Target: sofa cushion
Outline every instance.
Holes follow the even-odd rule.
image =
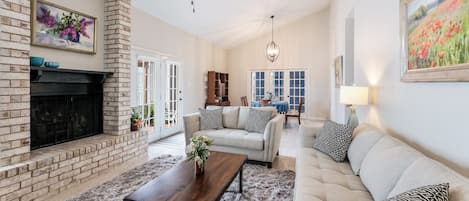
[[[240,129],[245,129],[247,120],[248,120],[250,108],[248,107],[240,107],[239,112],[238,124],[237,128]]]
[[[448,201],[449,199],[449,183],[445,183],[441,184],[433,185],[428,185],[413,189],[400,194],[393,197],[385,200],[386,201],[407,201],[411,200],[420,201]]]
[[[225,128],[229,128],[236,129],[238,124],[239,112],[239,107],[225,107],[224,106],[222,115],[223,117],[223,125]]]
[[[322,201],[338,201],[353,200],[367,201],[372,200],[371,196],[361,182],[359,177],[354,175],[348,163],[337,163],[325,154],[312,148],[308,148],[300,147],[297,151],[296,163],[295,200],[298,201],[309,201],[313,200]]]
[[[270,111],[266,111],[251,109],[249,113],[248,121],[247,121],[245,130],[248,130],[246,131],[251,132],[264,133],[265,128],[272,116],[272,112]]]
[[[353,130],[352,128],[346,125],[339,124],[331,121],[326,121],[323,128],[319,132],[319,134],[313,146],[316,149],[328,155],[337,162],[341,162],[345,160],[347,153],[349,147],[352,140],[352,136]]]
[[[251,107],[247,107],[244,106],[240,107],[239,108],[239,112],[238,127],[236,128],[241,129],[245,129],[246,127],[246,123],[248,120]],[[277,109],[274,107],[270,107],[261,107],[251,108],[254,109],[264,111],[272,111],[272,118],[276,116],[277,114]]]
[[[380,139],[385,135],[376,128],[370,125],[362,124],[356,128],[353,135],[354,137],[351,143],[347,153],[348,158],[352,169],[355,175],[359,175],[359,171],[364,158],[370,150],[378,141]]]
[[[223,128],[222,115],[222,109],[220,108],[221,109],[209,110],[203,109],[199,109],[200,117],[200,128],[201,130],[214,129],[221,129]]]
[[[423,157],[414,162],[412,165],[405,170],[395,186],[388,196],[388,198],[393,197],[399,194],[421,186],[435,184],[446,183],[450,183],[450,194],[451,200],[469,200],[469,181],[463,176],[459,174],[438,162],[427,157]]]
[[[386,199],[406,168],[407,168],[420,157],[424,157],[423,155],[394,138],[389,136],[384,136],[374,145],[363,160],[360,171],[360,177],[363,183],[369,190],[375,200],[382,200]]]
[[[264,144],[263,134],[258,133],[248,132],[244,130],[236,129],[220,129],[218,130],[203,130],[195,132],[192,136],[206,136],[214,140],[213,145],[226,146],[256,150],[263,150]]]

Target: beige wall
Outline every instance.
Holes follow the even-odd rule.
[[[469,127],[467,114],[469,114],[469,83],[406,83],[400,82],[400,47],[399,24],[399,1],[391,0],[378,1],[374,0],[334,0],[331,6],[331,58],[344,53],[344,37],[345,18],[353,9],[355,18],[355,84],[372,86],[374,92],[372,96],[374,104],[367,107],[359,107],[358,112],[360,120],[373,123],[387,130],[394,135],[410,143],[430,156],[447,164],[469,177],[469,145]],[[343,120],[342,112],[331,113],[332,119]],[[343,107],[332,101],[332,108]]]
[[[235,86],[231,85],[230,90],[230,99],[235,104],[240,104],[240,97],[249,95],[249,84],[248,71],[258,69],[277,69],[300,68],[306,68],[309,75],[306,104],[307,110],[307,116],[311,118],[328,118],[329,114],[329,43],[328,45],[329,37],[329,12],[328,9],[308,16],[290,24],[275,29],[275,42],[279,44],[280,48],[280,55],[277,61],[273,64],[267,61],[265,54],[265,49],[267,44],[271,39],[270,33],[228,50],[228,71],[230,74],[230,81],[237,84]]]
[[[133,48],[147,55],[152,54],[156,55],[161,54],[167,55],[173,60],[181,63],[183,82],[184,113],[196,112],[198,108],[203,107],[205,102],[205,96],[206,92],[205,85],[207,71],[214,70],[226,72],[226,54],[224,49],[216,47],[210,43],[161,21],[161,20],[148,14],[137,8],[132,7],[132,35],[131,39]]]
[[[49,0],[49,2],[55,3],[64,7],[93,16],[97,18],[97,33],[96,37],[97,41],[97,53],[94,55],[79,53],[36,46],[31,46],[31,56],[37,56],[44,57],[46,61],[54,61],[59,62],[62,68],[72,69],[93,70],[104,70],[103,44],[104,32],[104,5],[103,1],[89,0],[72,1],[68,0]]]

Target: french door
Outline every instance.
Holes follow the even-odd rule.
[[[132,69],[133,76],[131,81],[132,89],[131,95],[132,97],[132,110],[138,112],[142,120],[142,126],[149,130],[151,140],[156,140],[174,134],[182,129],[182,93],[180,81],[180,64],[169,60],[162,60],[157,57],[145,57],[141,56],[137,58],[136,67]]]
[[[165,84],[164,91],[164,110],[162,120],[162,133],[163,137],[170,135],[181,130],[182,128],[182,95],[180,73],[180,64],[176,62],[170,61],[165,62],[164,75]]]
[[[293,70],[274,70],[252,71],[250,73],[251,80],[250,91],[251,101],[258,101],[263,99],[266,93],[270,92],[273,96],[273,101],[287,101],[289,104],[289,109],[297,111],[299,108],[300,102],[301,100],[305,101],[306,93],[306,71],[300,69],[296,70],[292,69]],[[302,112],[305,112],[305,104],[302,107]]]

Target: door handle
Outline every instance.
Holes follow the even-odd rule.
[[[181,101],[184,99],[180,98],[178,99]]]

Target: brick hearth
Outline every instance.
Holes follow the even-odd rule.
[[[134,133],[118,136],[108,135],[99,135],[53,146],[32,151],[30,159],[16,164],[0,168],[0,200],[41,200],[55,194],[74,186],[89,179],[93,176],[99,174],[107,169],[139,156],[146,155],[148,145],[146,132],[136,132]]]

